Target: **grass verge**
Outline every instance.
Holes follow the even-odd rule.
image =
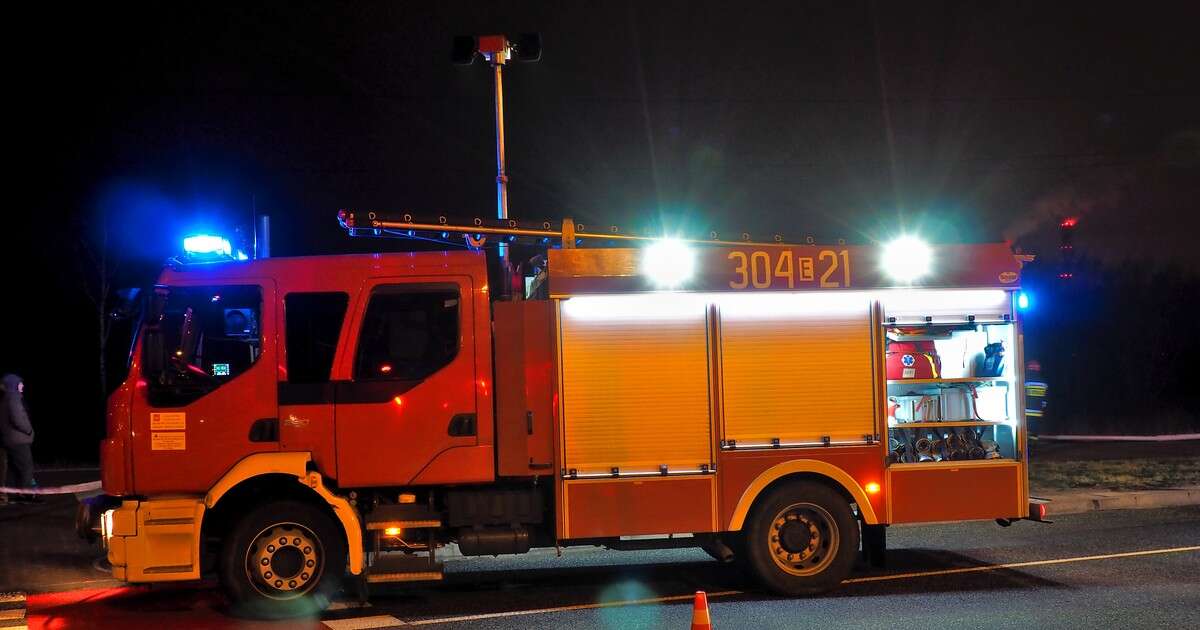
[[[1042,490],[1097,489],[1110,490],[1127,490],[1158,489],[1200,485],[1200,458],[1185,458],[1084,461],[1061,461],[1033,462],[1030,467],[1030,486],[1033,491]]]

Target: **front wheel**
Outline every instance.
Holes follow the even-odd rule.
[[[314,615],[325,609],[339,589],[346,563],[347,553],[344,537],[331,517],[313,505],[296,501],[280,501],[264,505],[250,512],[238,522],[224,543],[221,556],[220,579],[235,611],[252,617],[277,618]]]
[[[834,588],[851,573],[859,547],[859,530],[848,501],[836,491],[820,483],[800,481],[782,485],[772,490],[757,502],[743,529],[742,552],[744,566],[769,590],[786,595],[803,595],[820,593]]]

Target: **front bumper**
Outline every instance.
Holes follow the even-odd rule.
[[[107,549],[114,578],[138,583],[188,580],[200,578],[200,529],[205,508],[201,498],[175,498],[147,501],[123,500],[118,507],[104,510],[99,519],[100,536]]]

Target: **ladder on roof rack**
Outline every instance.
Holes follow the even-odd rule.
[[[478,249],[490,244],[520,244],[570,248],[587,245],[609,246],[630,245],[662,239],[666,235],[655,233],[637,233],[612,225],[601,231],[589,231],[585,225],[564,217],[559,225],[552,221],[530,222],[508,219],[475,218],[468,224],[453,223],[443,215],[431,221],[419,219],[410,214],[390,215],[373,211],[339,210],[338,223],[352,236],[360,236],[425,240],[457,245],[460,235],[467,246]],[[741,232],[736,239],[725,238],[716,231],[710,231],[707,238],[677,238],[682,242],[696,244],[727,245],[780,246],[801,244],[786,241],[781,234],[773,234],[769,240],[755,240],[749,233]],[[809,236],[804,239],[804,244],[816,244],[815,238]],[[838,244],[845,244],[844,239],[838,239]]]

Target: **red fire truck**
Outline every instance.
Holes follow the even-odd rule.
[[[1006,244],[928,246],[911,237],[876,247],[711,239],[690,241],[633,236],[613,228],[590,232],[581,225],[478,220],[470,225],[343,211],[339,220],[352,235],[462,237],[475,248],[447,251],[171,263],[163,271],[145,310],[128,377],[109,401],[102,461],[104,497],[91,505],[115,577],[134,583],[194,580],[215,572],[236,607],[263,616],[320,610],[339,587],[441,579],[440,550],[453,543],[462,555],[518,554],[538,546],[601,545],[616,549],[693,546],[743,566],[772,592],[803,595],[833,588],[848,575],[860,550],[878,562],[889,523],[1030,518],[1017,294],[1019,265]],[[546,248],[505,271],[479,246],[508,244],[515,262],[524,242]]]

